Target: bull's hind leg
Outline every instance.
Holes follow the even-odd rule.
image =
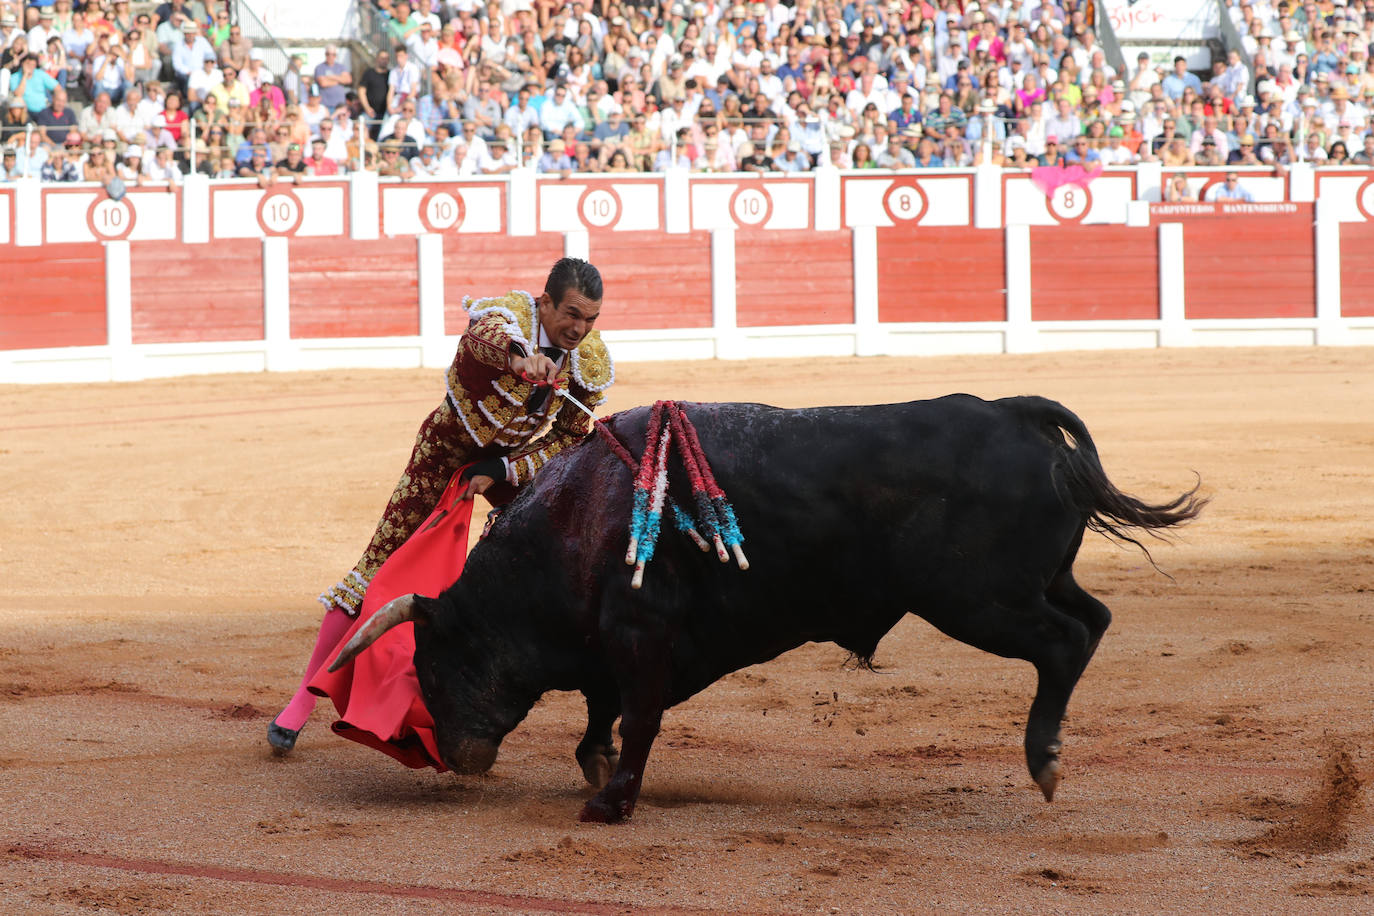
[[[1074,580],[1071,570],[1062,570],[1051,582],[1045,595],[1056,608],[1081,622],[1088,630],[1089,642],[1083,662],[1083,670],[1088,665],[1112,619],[1110,611],[1103,603],[1087,592]]]
[[[1060,727],[1071,694],[1091,652],[1089,629],[1082,622],[1056,609],[1047,599],[1038,596],[1021,606],[995,605],[937,616],[930,621],[948,635],[975,647],[1003,657],[1025,659],[1035,666],[1038,676],[1038,687],[1028,715],[1025,737],[1025,753],[1030,774],[1048,800],[1052,799],[1060,778]]]
[[[586,731],[576,750],[576,758],[589,785],[600,790],[607,784],[619,760],[619,753],[614,744],[611,731],[614,720],[621,714],[618,698],[613,685],[608,688],[588,689],[583,691],[588,703],[588,719]]]

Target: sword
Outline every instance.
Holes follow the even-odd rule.
[[[543,387],[548,386],[559,392],[563,398],[571,403],[585,414],[594,422],[599,422],[594,412],[579,400],[572,395],[568,389],[551,383],[538,381],[521,372],[521,378],[536,385]]]
[[[569,393],[568,389],[560,389],[555,386],[563,398],[574,405],[589,417],[594,422],[600,422],[592,410]]]

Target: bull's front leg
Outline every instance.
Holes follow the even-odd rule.
[[[629,818],[633,813],[642,785],[644,771],[653,742],[659,731],[667,701],[670,663],[668,656],[669,638],[660,628],[642,626],[644,618],[611,613],[606,617],[613,622],[609,630],[613,635],[606,639],[608,660],[619,684],[622,715],[619,729],[622,740],[619,762],[608,783],[582,809],[579,820],[587,822],[613,823]]]
[[[587,783],[598,790],[607,785],[619,761],[619,753],[614,744],[611,731],[614,721],[620,714],[620,706],[614,685],[604,688],[583,690],[588,706],[588,719],[586,731],[576,750],[576,757]]]
[[[660,729],[662,709],[652,711],[632,711],[627,709],[622,718],[620,729],[622,748],[618,766],[610,780],[601,791],[584,805],[579,817],[582,822],[614,823],[629,818],[633,813],[642,785],[644,771],[652,744]]]

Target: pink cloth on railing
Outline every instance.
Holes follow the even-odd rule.
[[[1060,186],[1072,184],[1086,189],[1090,182],[1101,174],[1103,167],[1099,161],[1090,172],[1078,164],[1065,167],[1049,166],[1037,167],[1031,171],[1031,180],[1048,197]]]

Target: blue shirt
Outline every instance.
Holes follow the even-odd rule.
[[[35,68],[27,83],[23,97],[26,106],[31,114],[35,114],[48,107],[52,90],[60,84],[43,70]],[[11,76],[10,92],[14,92],[23,80],[23,70],[17,70]]]
[[[1186,71],[1181,78],[1175,73],[1171,73],[1165,76],[1161,82],[1163,93],[1170,99],[1175,101],[1181,98],[1185,88],[1192,87],[1196,93],[1200,94],[1202,90],[1202,85],[1198,77],[1193,73]]]

